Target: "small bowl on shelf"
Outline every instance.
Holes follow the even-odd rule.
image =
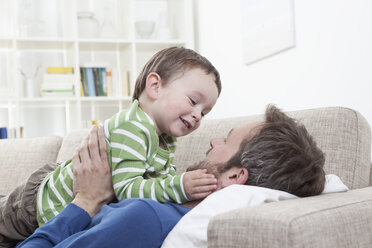
[[[137,33],[141,39],[149,39],[153,33],[154,31],[155,26],[155,22],[153,21],[137,21],[136,23],[135,21],[135,26]]]

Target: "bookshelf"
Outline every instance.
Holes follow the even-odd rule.
[[[132,92],[137,75],[147,60],[159,50],[172,46],[194,47],[193,12],[193,1],[186,0],[58,0],[0,0],[0,127],[16,130],[16,137],[20,136],[22,130],[23,137],[58,135],[62,136],[75,129],[86,127],[93,120],[104,120],[120,110],[130,105],[131,97],[123,95],[122,83],[125,70],[129,75],[129,91]],[[80,67],[88,64],[99,64],[111,69],[113,94],[109,96],[89,97],[80,95]],[[66,97],[41,97],[40,90],[47,67],[73,67],[75,95]],[[152,33],[145,35],[139,32],[137,23],[146,21],[153,24]],[[31,88],[29,82],[33,82]]]

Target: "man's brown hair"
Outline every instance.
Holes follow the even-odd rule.
[[[285,114],[273,105],[269,105],[266,110],[265,117],[265,121],[258,133],[248,139],[243,141],[238,152],[222,167],[220,172],[225,171],[232,167],[236,166],[245,167],[248,171],[248,178],[246,185],[260,186],[285,191],[300,197],[310,196],[319,194],[323,191],[325,183],[325,173],[323,169],[325,158],[323,153],[317,145],[313,138],[308,132],[304,125],[297,122]]]
[[[137,78],[132,99],[133,101],[139,98],[140,94],[142,93],[146,86],[146,80],[149,73],[154,72],[158,74],[161,78],[163,84],[166,84],[169,80],[175,76],[185,72],[191,69],[198,68],[204,70],[207,75],[211,73],[214,75],[215,79],[216,86],[218,90],[218,96],[220,93],[222,88],[219,73],[209,60],[199,54],[193,50],[181,47],[172,47],[161,50],[157,53],[146,63],[141,72]]]

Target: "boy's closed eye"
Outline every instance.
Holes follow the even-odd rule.
[[[193,98],[189,97],[189,99],[192,105],[196,105],[196,102]]]

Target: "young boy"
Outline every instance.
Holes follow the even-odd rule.
[[[205,170],[201,170],[175,175],[175,166],[173,165],[176,137],[187,135],[198,128],[201,120],[214,106],[221,90],[220,74],[208,60],[190,49],[172,47],[161,51],[154,55],[146,64],[137,79],[133,96],[133,103],[130,109],[118,113],[104,122],[103,126],[106,138],[109,162],[112,172],[112,178],[115,194],[118,200],[129,198],[149,198],[161,202],[168,202],[183,203],[187,201],[204,198],[216,188],[216,180],[213,175],[207,174]],[[37,222],[40,227],[64,209],[74,198],[72,185],[73,177],[73,167],[70,159],[62,163],[51,173],[44,178],[37,190]]]

